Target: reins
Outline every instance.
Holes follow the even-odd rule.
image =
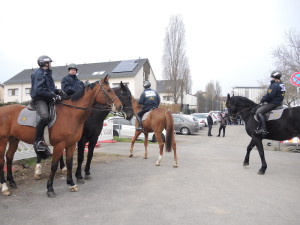
[[[90,108],[88,107],[81,107],[68,104],[61,102],[57,103],[59,104],[63,104],[62,105],[70,107],[76,109],[78,109],[82,110],[87,111],[91,110],[96,109],[100,111],[110,111],[112,107],[109,106],[105,107],[99,107],[95,106]]]

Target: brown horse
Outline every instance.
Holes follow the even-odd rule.
[[[82,134],[84,123],[90,113],[91,108],[97,103],[104,105],[113,104],[119,109],[122,109],[122,104],[110,87],[108,81],[108,75],[105,78],[98,82],[89,85],[82,90],[71,96],[71,99],[65,100],[60,104],[56,104],[56,112],[57,116],[56,121],[49,131],[50,142],[53,147],[53,151],[51,169],[51,173],[47,185],[47,193],[49,197],[55,197],[56,195],[53,188],[53,181],[58,165],[59,161],[64,149],[66,149],[67,173],[67,183],[69,186],[70,191],[78,191],[77,187],[73,181],[72,174],[73,155],[76,145]],[[19,113],[26,107],[21,105],[8,105],[0,108],[0,180],[2,187],[2,193],[5,195],[11,195],[6,182],[3,169],[4,167],[4,156],[7,143],[9,143],[9,147],[6,154],[7,168],[7,178],[10,183],[14,184],[11,168],[14,154],[16,151],[20,140],[27,143],[32,144],[35,138],[35,128],[28,126],[22,126],[18,124],[17,120]],[[62,104],[67,104],[74,107],[70,107]]]
[[[147,159],[148,151],[147,146],[148,148],[148,133],[154,132],[157,141],[159,145],[160,152],[157,162],[156,160],[156,165],[159,166],[161,159],[163,155],[164,142],[162,139],[162,131],[166,128],[166,144],[165,142],[167,152],[171,152],[171,146],[174,152],[174,161],[173,166],[174,168],[178,167],[177,163],[176,144],[174,133],[174,123],[173,118],[170,112],[162,108],[156,108],[150,112],[147,118],[142,123],[143,127],[143,131],[136,131],[134,137],[132,138],[129,157],[133,157],[133,150],[134,144],[139,135],[143,132],[145,137],[144,143],[145,149],[145,153],[144,158]],[[132,97],[132,103],[135,115],[137,114],[141,108],[141,105],[138,105],[137,101]],[[136,125],[137,127],[137,122]]]

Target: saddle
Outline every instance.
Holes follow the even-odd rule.
[[[39,116],[34,108],[28,109],[28,107],[25,107],[20,113],[17,120],[19,125],[26,126],[36,127],[36,126],[40,119],[40,116]],[[48,126],[45,127],[44,134],[44,139],[47,145],[51,145],[49,139],[49,134],[48,130],[51,126],[52,127],[56,120],[56,114],[55,105],[50,105],[49,107],[50,119],[50,123],[49,121]]]
[[[280,105],[281,106],[278,106],[269,112],[268,112],[264,114],[266,119],[266,121],[272,120],[276,120],[281,118],[282,114],[285,109]],[[259,121],[257,117],[257,115],[254,115],[255,120],[259,122]]]

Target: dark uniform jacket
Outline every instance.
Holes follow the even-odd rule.
[[[269,87],[266,95],[262,97],[261,101],[259,102],[263,103],[265,102],[277,105],[281,104],[283,101],[286,89],[285,90],[285,86],[281,81],[279,82],[271,81],[271,83]]]
[[[39,100],[43,100],[47,102],[50,102],[55,95],[55,85],[52,76],[52,70],[44,70],[40,68],[34,72],[31,76],[31,83],[32,85],[30,94],[33,101]]]
[[[61,83],[61,87],[64,92],[68,95],[71,95],[79,91],[84,88],[84,83],[77,78],[77,75],[71,75],[69,74],[62,79]]]
[[[213,125],[213,120],[211,116],[209,115],[207,118],[207,124],[209,125]]]
[[[148,111],[152,109],[153,108],[157,108],[159,106],[160,102],[160,97],[158,93],[156,91],[149,88],[148,88],[144,90],[144,91],[141,95],[140,99],[139,100],[139,104],[143,105],[143,106],[142,110],[146,110]]]

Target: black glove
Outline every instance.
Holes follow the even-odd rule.
[[[62,99],[60,95],[56,95],[53,99],[55,103],[57,103],[61,101]]]
[[[55,89],[55,94],[56,94],[62,97],[62,99],[68,99],[69,97],[70,96],[66,94],[63,90],[59,89]]]

